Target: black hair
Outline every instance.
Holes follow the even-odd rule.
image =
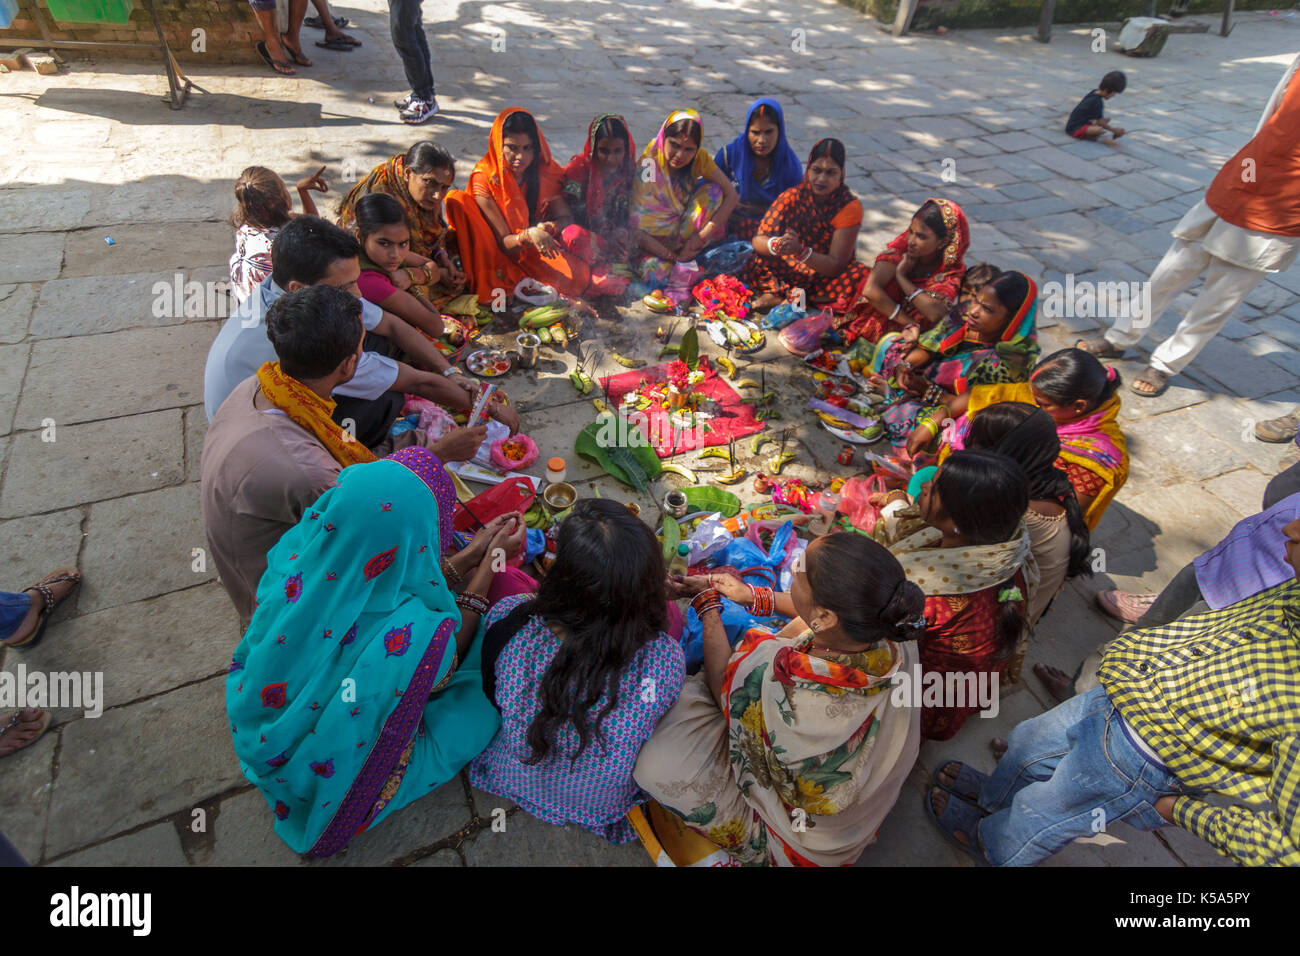
[[[702,144],[702,125],[693,118],[687,117],[669,125],[665,131],[665,139],[687,137],[698,147]]]
[[[907,580],[901,564],[885,547],[861,534],[836,533],[821,538],[814,549],[807,553],[805,571],[814,604],[836,614],[846,636],[860,643],[874,643],[884,638],[899,641],[915,639],[924,627],[923,618],[925,595],[917,585]],[[845,574],[845,569],[853,569],[853,574]]]
[[[810,153],[807,165],[809,169],[817,159],[828,158],[844,170],[846,166],[846,152],[843,143],[837,139],[827,137],[820,140],[814,145]]]
[[[944,221],[942,208],[933,200],[928,200],[918,208],[913,218],[918,219],[935,234],[939,241],[941,249],[945,246],[948,238],[948,229]]]
[[[629,136],[627,128],[623,121],[618,116],[606,116],[595,129],[592,142],[593,148],[602,140],[614,138],[626,146]]]
[[[311,285],[279,297],[269,308],[266,318],[266,330],[284,374],[301,381],[318,379],[330,374],[345,360],[355,353],[363,335],[360,320],[361,301],[341,288],[325,285]]]
[[[1111,71],[1104,75],[1099,85],[1099,89],[1104,92],[1112,92],[1118,94],[1124,92],[1127,84],[1126,75],[1120,70]]]
[[[966,448],[984,449],[1005,455],[1021,465],[1029,482],[1030,499],[1055,500],[1064,507],[1071,540],[1067,576],[1092,575],[1090,533],[1069,477],[1054,464],[1060,453],[1060,442],[1055,423],[1048,414],[1036,406],[1021,402],[1002,402],[984,407],[972,417]]]
[[[355,203],[354,210],[355,222],[359,238],[363,243],[365,238],[382,228],[391,225],[406,223],[406,214],[401,204],[393,197],[385,193],[373,192],[364,196]]]
[[[1122,380],[1117,370],[1106,367],[1094,354],[1075,348],[1066,348],[1053,353],[1040,361],[1030,377],[1032,385],[1055,404],[1065,406],[1083,398],[1087,403],[1087,411],[1091,411],[1109,400],[1120,386]]]
[[[601,726],[618,702],[620,682],[634,655],[666,628],[666,572],[661,546],[651,529],[618,502],[601,498],[578,500],[559,530],[555,563],[540,584],[534,610],[549,626],[562,630],[563,638],[536,691],[540,709],[527,730],[526,741],[532,752],[525,764],[541,763],[555,745],[556,732],[571,722],[580,744],[572,759],[576,761],[594,736],[602,740]],[[592,721],[592,713],[603,696],[606,702]]]
[[[1015,271],[1002,272],[985,286],[992,291],[1000,303],[1008,310],[1008,322],[1014,316],[1023,304],[1029,293],[1030,285],[1028,278],[1022,273]]]
[[[530,223],[535,219],[538,213],[537,207],[540,190],[540,175],[539,170],[541,162],[540,135],[534,116],[523,110],[517,110],[506,117],[502,127],[502,138],[511,135],[525,135],[530,138],[534,151],[533,160],[525,171],[523,183]]]
[[[295,281],[303,285],[313,285],[326,275],[336,260],[358,258],[362,249],[356,238],[345,230],[319,217],[303,215],[292,219],[280,230],[272,244],[272,280],[283,290],[287,290],[289,283]]]
[[[404,160],[404,166],[407,172],[419,175],[442,169],[451,169],[454,176],[455,162],[450,152],[445,148],[431,141],[426,140],[415,143],[408,151]]]
[[[973,545],[996,544],[1008,541],[1015,532],[1028,508],[1028,480],[1020,464],[1003,455],[986,450],[963,450],[954,453],[943,463],[934,483],[943,510],[953,521],[964,540]],[[1019,602],[1003,601],[997,624],[1000,648],[996,656],[1001,659],[1011,655],[1027,623]],[[1014,574],[998,586],[999,591],[1018,585]]]
[[[748,132],[748,127],[757,119],[764,119],[769,121],[780,128],[780,123],[776,111],[769,103],[763,103],[750,114],[746,124],[746,132]]]

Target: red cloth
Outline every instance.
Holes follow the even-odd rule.
[[[670,422],[671,412],[653,406],[638,416],[638,426],[660,458],[666,458],[708,446],[725,446],[733,438],[740,438],[761,431],[764,424],[754,418],[754,406],[742,403],[736,391],[713,370],[706,357],[701,357],[698,367],[705,371],[705,379],[692,389],[713,399],[719,407],[718,413],[706,423],[713,429],[704,433],[702,429],[675,429]],[[642,382],[661,384],[667,380],[668,363],[604,377],[600,382],[609,395],[613,406],[617,407],[626,393],[636,391]]]

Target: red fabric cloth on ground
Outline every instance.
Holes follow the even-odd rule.
[[[706,357],[700,357],[699,368],[705,370],[705,379],[692,389],[713,399],[719,407],[717,414],[706,422],[712,430],[701,433],[702,429],[677,429],[670,422],[671,412],[653,406],[638,416],[638,426],[660,459],[710,446],[725,446],[733,438],[738,439],[762,430],[764,423],[755,419],[753,406],[741,402],[740,397],[728,383],[716,374]],[[634,370],[603,378],[600,383],[607,391],[616,409],[625,394],[637,390],[643,381],[654,384],[666,382],[668,363]]]

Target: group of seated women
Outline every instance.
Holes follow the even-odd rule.
[[[555,563],[540,581],[490,558],[522,551],[522,516],[505,515],[467,538],[451,531],[456,492],[440,461],[422,447],[350,468],[270,553],[256,612],[233,658],[226,689],[234,743],[245,775],[265,793],[279,834],[296,851],[323,856],[468,767],[470,782],[553,824],[575,823],[618,843],[634,839],[627,814],[648,799],[741,864],[851,864],[874,839],[926,739],[950,739],[981,706],[975,697],[901,704],[891,691],[912,671],[1017,682],[1032,632],[1069,576],[1090,573],[1090,533],[1128,474],[1115,372],[1077,348],[1038,358],[1036,283],[1027,275],[964,262],[971,235],[961,208],[944,199],[928,199],[870,268],[853,260],[863,207],[845,184],[845,147],[823,138],[802,166],[787,140],[780,105],[766,98],[752,105],[743,132],[710,158],[696,111],[673,111],[637,159],[627,121],[610,113],[593,119],[583,153],[562,168],[527,110],[500,113],[465,191],[452,190],[455,166],[448,152],[427,141],[379,166],[346,196],[340,218],[363,245],[361,294],[434,336],[443,328],[434,298],[467,288],[485,302],[529,276],[570,295],[620,293],[631,277],[658,280],[727,236],[753,243],[742,277],[762,307],[797,298],[833,305],[830,335],[850,350],[886,397],[887,436],[925,467],[911,486],[878,498],[885,535],[829,534],[809,544],[786,592],[746,584],[727,572],[669,576],[655,533],[619,503],[581,499],[560,527]],[[729,634],[720,615],[729,602],[788,624]],[[702,630],[703,667],[687,674],[681,601]]]

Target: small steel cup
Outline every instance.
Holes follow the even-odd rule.
[[[666,514],[674,518],[682,518],[687,512],[689,504],[684,493],[679,490],[674,490],[667,493],[663,501],[663,509]]]
[[[540,338],[536,334],[524,332],[517,335],[516,342],[519,352],[519,366],[526,369],[533,368],[536,364],[541,342]]]

